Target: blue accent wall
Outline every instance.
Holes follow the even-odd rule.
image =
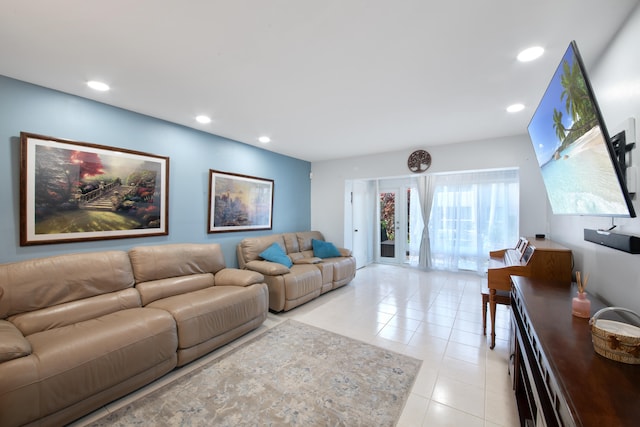
[[[245,237],[310,229],[310,163],[278,154],[249,145],[83,98],[0,76],[0,263],[66,253],[119,249],[126,250],[134,246],[169,243],[221,243],[227,266],[237,266],[235,247],[240,240]],[[145,152],[170,157],[169,190],[169,236],[163,236],[28,246],[20,247],[19,240],[20,208],[20,135],[22,131],[53,137]],[[273,230],[207,234],[209,181],[208,176],[210,169],[265,178],[274,180]]]

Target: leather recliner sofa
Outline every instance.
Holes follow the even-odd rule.
[[[174,369],[236,338],[261,324],[266,318],[268,307],[267,287],[259,273],[226,268],[220,246],[216,244],[171,244],[135,248],[129,251],[110,251],[61,255],[0,265],[0,426],[32,425],[62,425],[78,418],[157,379]]]
[[[255,271],[261,273],[269,289],[269,309],[275,312],[286,311],[305,303],[329,291],[348,284],[355,277],[356,267],[356,262],[350,250],[338,247],[339,254],[326,258],[320,258],[314,253],[313,240],[325,242],[324,236],[318,230],[301,232],[277,234],[243,239],[237,246],[237,255],[239,268]],[[266,260],[260,255],[275,242],[286,254],[292,265],[288,266],[275,262]]]

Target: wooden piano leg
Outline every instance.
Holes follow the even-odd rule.
[[[491,338],[490,349],[494,349],[495,345],[495,326],[496,304],[496,289],[490,287],[489,292],[489,306],[490,310],[491,328]]]

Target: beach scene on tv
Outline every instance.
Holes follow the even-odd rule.
[[[589,92],[584,75],[571,45],[563,58],[528,128],[554,215],[555,214],[590,215],[628,215],[628,211],[598,118],[596,109]]]

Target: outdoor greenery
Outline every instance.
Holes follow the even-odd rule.
[[[380,216],[381,226],[385,231],[387,236],[387,240],[395,240],[395,193],[380,193]]]

